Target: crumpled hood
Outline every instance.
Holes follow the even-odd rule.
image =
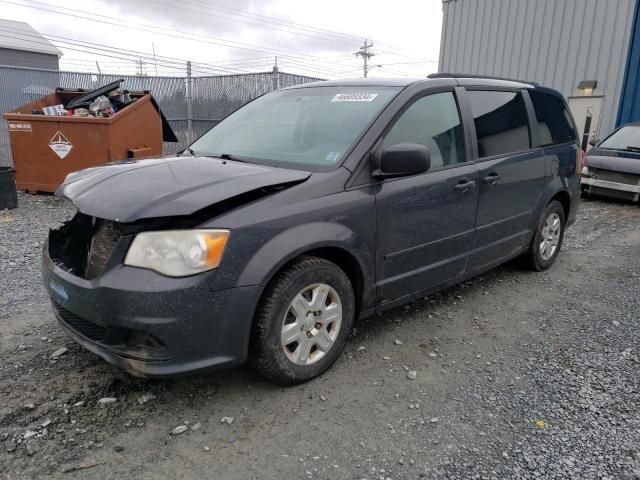
[[[56,190],[56,195],[70,199],[83,214],[126,223],[147,218],[187,215],[227,199],[261,188],[304,181],[310,176],[309,172],[251,164],[206,157],[170,157],[166,158],[119,162],[90,168],[69,174],[62,185]]]
[[[630,152],[620,152],[612,150],[594,149],[589,152],[585,158],[585,164],[590,167],[598,169],[602,169],[640,175],[640,153]]]

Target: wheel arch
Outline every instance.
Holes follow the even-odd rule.
[[[560,190],[547,202],[547,206],[551,201],[558,201],[562,205],[565,217],[565,221],[568,221],[571,210],[571,197],[568,191],[564,190]]]
[[[238,285],[261,285],[261,297],[267,285],[289,264],[303,255],[310,255],[320,257],[334,263],[344,271],[353,285],[358,311],[372,307],[375,296],[373,292],[374,278],[374,253],[366,240],[361,238],[345,225],[327,222],[314,222],[283,231],[266,242],[253,256],[239,276]]]
[[[343,270],[349,279],[353,288],[356,307],[356,318],[362,308],[362,296],[365,282],[364,275],[362,268],[357,258],[350,252],[341,247],[331,246],[326,246],[309,250],[294,258],[293,261],[302,256],[313,256],[322,258],[333,263]],[[279,270],[274,276],[278,274]]]
[[[288,266],[305,256],[312,256],[324,259],[333,263],[343,270],[347,276],[353,288],[356,307],[356,318],[362,310],[364,298],[365,282],[365,274],[361,263],[354,254],[342,246],[327,244],[308,247],[295,252],[280,260],[269,272],[265,278],[262,287],[259,298],[261,298],[267,288],[281,272],[288,268]]]
[[[572,218],[572,213],[575,213],[574,203],[576,200],[567,186],[559,181],[548,183],[541,193],[535,208],[532,212],[530,223],[531,239],[535,233],[540,216],[549,203],[553,201],[557,201],[562,205],[566,224],[570,225]]]

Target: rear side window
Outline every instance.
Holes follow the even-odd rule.
[[[429,95],[416,100],[401,116],[387,134],[383,141],[385,147],[401,143],[411,143],[423,145],[429,148],[431,156],[431,169],[452,165],[466,161],[462,127],[456,101],[452,92],[444,92]]]
[[[488,91],[467,91],[474,119],[478,143],[478,152],[480,158],[512,153],[529,149],[531,144],[526,108],[522,96],[519,92]]]
[[[544,146],[569,142],[575,142],[577,138],[571,119],[570,114],[564,102],[558,96],[547,93],[535,91],[528,91],[533,104],[537,120],[540,137],[541,145]]]

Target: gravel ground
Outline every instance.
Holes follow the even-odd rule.
[[[74,208],[69,203],[51,195],[31,195],[19,194],[19,209],[0,211],[0,271],[2,275],[0,279],[0,319],[18,311],[28,312],[33,305],[45,303],[47,296],[41,285],[39,273],[39,262],[42,245],[49,229],[73,216]]]
[[[640,207],[601,200],[583,201],[577,222],[568,232],[558,263],[547,273],[528,273],[513,262],[464,284],[359,323],[344,355],[328,373],[306,384],[286,389],[271,385],[246,368],[186,379],[146,381],[129,377],[71,342],[56,325],[39,282],[39,248],[48,228],[69,217],[72,209],[51,196],[20,196],[20,208],[0,215],[0,478],[77,478],[366,479],[463,478],[640,479],[640,315]],[[54,359],[52,354],[62,348],[68,349]]]

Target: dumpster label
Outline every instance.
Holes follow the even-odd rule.
[[[73,146],[69,141],[62,133],[58,131],[52,138],[49,143],[50,148],[58,155],[60,159],[64,159],[69,153],[72,150]]]
[[[30,122],[13,121],[9,121],[8,123],[10,132],[11,131],[19,131],[30,132],[32,131],[32,127]]]

